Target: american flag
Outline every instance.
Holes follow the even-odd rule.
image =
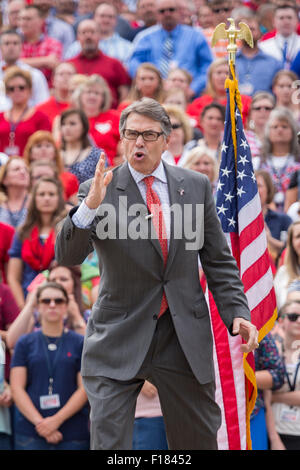
[[[216,209],[229,245],[238,266],[251,313],[251,321],[257,326],[260,341],[273,326],[276,318],[276,300],[273,285],[273,276],[270,263],[261,205],[251,158],[251,153],[243,128],[241,112],[236,99],[239,95],[236,82],[233,92],[227,88],[227,98],[226,117],[216,198]],[[223,420],[218,436],[219,449],[238,450],[251,449],[250,424],[250,415],[255,403],[256,391],[254,353],[244,354],[240,351],[241,337],[231,337],[219,316],[211,294],[208,292],[214,343],[215,366],[217,389],[216,398],[222,410]],[[235,77],[230,82],[234,84]]]

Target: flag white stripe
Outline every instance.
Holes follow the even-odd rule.
[[[256,239],[255,239],[242,251],[240,259],[240,267],[241,277],[245,272],[245,271],[255,263],[265,252],[267,248],[267,244],[265,231],[264,229]]]
[[[246,296],[248,301],[249,307],[251,311],[268,295],[273,288],[273,274],[270,266],[268,271],[246,292]]]
[[[238,212],[238,214],[239,234],[254,220],[258,217],[261,212],[261,203],[260,198],[258,193],[256,193],[256,195]]]

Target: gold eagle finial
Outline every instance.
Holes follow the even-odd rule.
[[[212,48],[216,45],[217,41],[221,39],[228,39],[229,43],[227,47],[227,50],[229,54],[229,61],[232,61],[233,64],[235,64],[235,58],[237,50],[237,46],[236,43],[237,39],[245,40],[250,47],[253,47],[253,39],[251,31],[248,25],[240,21],[238,25],[240,29],[236,28],[234,18],[228,18],[228,23],[229,21],[230,25],[226,30],[226,23],[220,23],[215,29],[212,38]]]

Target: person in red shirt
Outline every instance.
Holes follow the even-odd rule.
[[[12,105],[10,110],[0,113],[0,152],[3,152],[10,156],[23,156],[23,152],[28,139],[36,130],[51,130],[51,125],[47,116],[39,110],[29,106],[29,100],[31,96],[32,88],[32,81],[30,73],[17,67],[11,67],[5,72],[4,79],[5,88],[7,96],[11,99]]]
[[[103,78],[96,74],[94,74],[78,88],[77,97],[73,95],[77,102],[77,106],[84,111],[89,121],[89,134],[98,148],[101,148],[105,151],[111,166],[115,166],[116,162],[117,150],[120,138],[119,131],[119,120],[120,114],[117,110],[109,108],[112,100],[109,87]]]
[[[229,76],[228,63],[226,58],[218,58],[210,66],[208,70],[208,77],[206,90],[203,95],[195,100],[187,106],[186,113],[197,120],[199,129],[201,129],[200,118],[202,111],[207,105],[213,102],[217,102],[226,107],[227,97],[226,91],[224,87],[226,78]],[[241,95],[242,107],[242,114],[244,125],[247,123],[252,97],[245,95]]]
[[[20,12],[20,28],[24,38],[21,57],[24,62],[41,70],[44,74],[48,82],[49,86],[51,86],[52,74],[53,70],[58,64],[62,58],[63,48],[62,44],[57,40],[43,34],[44,24],[43,14],[37,5],[26,5]]]
[[[69,82],[71,77],[77,73],[73,65],[70,63],[63,62],[56,67],[53,76],[53,83],[52,96],[47,100],[37,106],[36,109],[41,111],[48,116],[52,126],[56,116],[60,115],[63,111],[69,107]]]
[[[13,227],[5,223],[1,222],[0,223],[0,231],[1,235],[0,240],[0,276],[2,280],[2,282],[6,283],[7,282],[6,275],[7,267],[7,263],[9,258],[8,251],[10,247],[13,237],[15,230]]]
[[[116,108],[119,102],[126,98],[131,82],[130,77],[121,62],[114,58],[108,56],[99,50],[98,45],[100,38],[96,22],[90,19],[87,19],[80,22],[77,32],[77,36],[81,46],[81,51],[76,57],[67,60],[75,66],[77,73],[88,75],[97,74],[103,77],[107,82],[111,90],[112,96],[112,107]]]

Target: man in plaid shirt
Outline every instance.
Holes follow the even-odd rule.
[[[43,25],[44,21],[40,9],[35,5],[27,5],[20,11],[20,28],[24,39],[23,43],[21,56],[23,61],[33,67],[39,68],[44,74],[49,84],[51,83],[52,71],[61,60],[62,56],[62,44],[55,39],[47,36],[43,34]]]

